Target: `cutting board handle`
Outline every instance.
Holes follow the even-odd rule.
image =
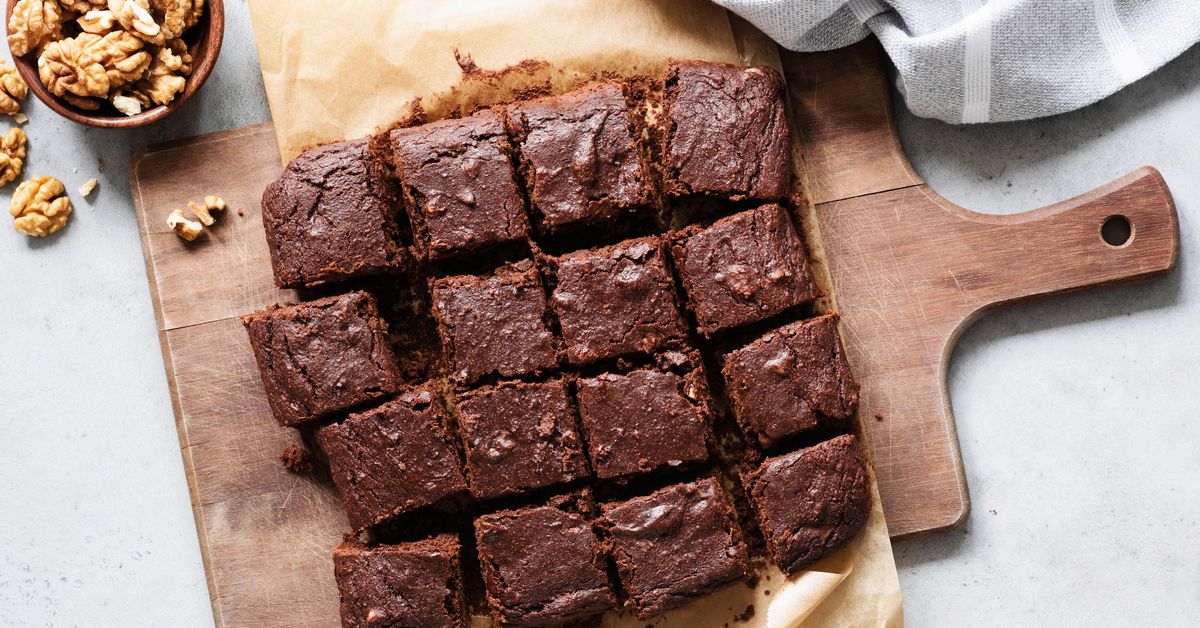
[[[999,305],[1056,295],[1081,289],[1168,275],[1176,264],[1178,245],[1177,217],[1172,196],[1160,173],[1152,167],[1143,167],[1085,194],[1038,209],[1014,215],[989,215],[972,212],[953,205],[939,197],[934,201],[973,224],[964,240],[952,244],[973,251],[969,268],[956,270],[951,279],[968,291],[980,290],[975,302],[983,302],[982,310]]]

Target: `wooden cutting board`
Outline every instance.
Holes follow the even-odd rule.
[[[1164,275],[1174,267],[1177,245],[1176,217],[1170,195],[1158,172],[1145,168],[1079,198],[1013,216],[982,216],[955,206],[924,186],[904,157],[893,127],[883,59],[874,43],[832,53],[785,56],[793,111],[805,150],[804,158],[824,250],[844,323],[849,356],[864,389],[862,410],[890,532],[895,537],[944,529],[964,520],[970,502],[945,385],[946,363],[958,335],[973,320],[993,306],[1085,288]],[[281,473],[278,452],[298,439],[293,430],[275,427],[259,385],[255,364],[238,317],[295,295],[274,288],[259,207],[260,192],[282,170],[271,125],[258,125],[149,148],[133,158],[130,174],[144,252],[198,531],[217,618],[225,625],[255,625],[284,617],[337,621],[333,578],[310,572],[314,563],[324,564],[346,527],[340,504],[326,480]],[[207,240],[186,244],[165,227],[167,213],[207,194],[221,194],[231,206]],[[1127,219],[1133,235],[1123,246],[1109,246],[1100,237],[1101,224],[1116,214]],[[272,577],[263,581],[264,559]]]

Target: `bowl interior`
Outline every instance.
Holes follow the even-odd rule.
[[[184,90],[169,104],[150,108],[132,116],[126,116],[107,104],[97,111],[88,111],[74,106],[50,93],[40,80],[37,67],[37,54],[32,52],[23,57],[13,57],[14,64],[34,95],[56,113],[73,121],[91,126],[109,128],[125,128],[145,125],[160,119],[183,106],[199,90],[210,74],[219,54],[223,38],[224,24],[223,0],[208,0],[203,15],[198,23],[186,32],[183,37],[193,58],[193,71],[186,81]],[[17,0],[7,0],[5,22],[7,35],[7,24]]]

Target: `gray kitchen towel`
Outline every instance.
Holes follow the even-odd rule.
[[[879,38],[898,71],[897,83],[911,111],[917,115],[957,123],[1019,120],[1051,115],[1083,107],[1112,94],[1163,65],[1200,40],[1200,0],[714,0],[750,21],[786,48],[801,51],[829,50],[852,44],[872,33]]]

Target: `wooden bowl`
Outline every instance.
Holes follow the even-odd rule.
[[[166,105],[153,107],[133,116],[127,116],[107,105],[96,111],[87,111],[69,104],[50,93],[40,80],[37,65],[37,55],[34,51],[23,57],[13,57],[14,64],[34,95],[56,113],[75,122],[95,127],[108,128],[128,128],[146,125],[161,119],[185,105],[202,86],[210,74],[220,53],[224,30],[223,0],[207,0],[205,11],[199,22],[185,33],[183,37],[193,58],[193,71],[186,81],[185,88],[173,101]],[[7,24],[17,0],[8,0],[5,18],[5,32],[7,35]]]

